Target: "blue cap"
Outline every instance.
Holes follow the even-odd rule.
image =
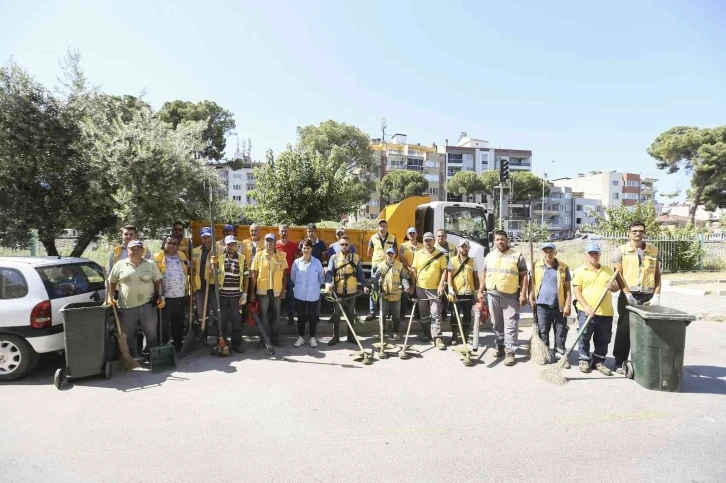
[[[600,253],[601,251],[599,245],[595,244],[590,244],[585,246],[585,251],[586,253],[595,252]]]
[[[386,251],[386,254],[392,253],[395,254],[396,252],[396,251],[393,247],[389,247]]]
[[[203,227],[200,232],[201,237],[211,237],[212,234],[211,229],[210,227]]]
[[[224,230],[234,230],[234,226],[230,224],[228,224],[224,226]]]
[[[541,250],[550,249],[556,249],[556,248],[555,244],[551,242],[548,242],[543,244],[542,243]]]

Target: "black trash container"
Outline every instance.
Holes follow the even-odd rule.
[[[109,360],[109,329],[108,322],[110,315],[110,308],[104,306],[103,302],[89,302],[85,303],[71,303],[64,306],[60,311],[63,315],[64,321],[64,338],[66,366],[56,371],[54,379],[55,386],[59,389],[69,378],[76,379],[91,376],[103,375],[109,379],[111,375],[111,364]]]
[[[628,305],[630,325],[631,359],[624,364],[625,375],[636,380],[639,384],[647,389],[670,392],[680,392],[682,385],[686,327],[694,320],[695,316],[671,308],[660,306],[636,306]]]

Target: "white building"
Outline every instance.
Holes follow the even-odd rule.
[[[631,207],[640,202],[652,201],[656,206],[656,215],[660,214],[658,210],[662,207],[655,199],[656,190],[655,185],[657,179],[650,176],[646,177],[636,173],[624,173],[613,171],[608,172],[598,171],[592,171],[587,174],[580,173],[576,178],[561,178],[552,181],[554,185],[560,187],[569,187],[574,192],[582,193],[582,198],[599,200],[603,206],[624,206]]]
[[[226,190],[229,199],[234,201],[239,205],[247,205],[256,204],[256,201],[249,197],[249,191],[255,190],[255,181],[254,168],[264,166],[264,163],[252,161],[248,158],[243,158],[240,152],[236,152],[233,161],[225,161],[209,163],[216,168],[220,178]]]

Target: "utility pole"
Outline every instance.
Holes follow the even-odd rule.
[[[503,201],[503,186],[501,182],[500,181],[499,188],[500,193],[499,196],[499,225],[500,229],[504,229],[504,227],[502,223]]]
[[[502,222],[503,200],[503,192],[504,184],[509,178],[509,159],[500,159],[500,174],[500,181],[499,186],[500,190],[499,219],[500,229],[504,229]]]

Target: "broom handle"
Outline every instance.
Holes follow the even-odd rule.
[[[190,327],[193,321],[194,303],[194,275],[193,250],[191,239],[188,239],[188,246],[189,276],[189,284],[190,300],[189,321]]]
[[[214,283],[215,298],[217,307],[216,314],[218,329],[218,339],[222,338],[222,333],[221,310],[218,287],[219,280],[217,273],[217,264],[211,264]],[[209,202],[212,245],[211,251],[213,256],[217,257],[215,234],[213,203],[213,190],[210,184]]]
[[[206,327],[206,322],[208,306],[209,285],[208,282],[205,288],[205,293],[202,318],[200,330],[203,336],[203,333]]]
[[[568,349],[563,357],[563,361],[567,359],[577,345],[589,324],[593,316],[588,316],[585,322],[579,330],[577,334],[576,338],[572,345]],[[597,303],[593,308],[593,313],[598,309],[605,297],[610,291],[610,286],[615,278],[618,276],[618,271],[619,270],[615,269],[613,274],[610,278],[606,289],[600,297]]]
[[[417,299],[411,299],[413,307],[412,308],[411,315],[410,315],[406,334],[404,342],[403,349],[405,351],[407,344],[410,332],[410,330],[417,303]]]

